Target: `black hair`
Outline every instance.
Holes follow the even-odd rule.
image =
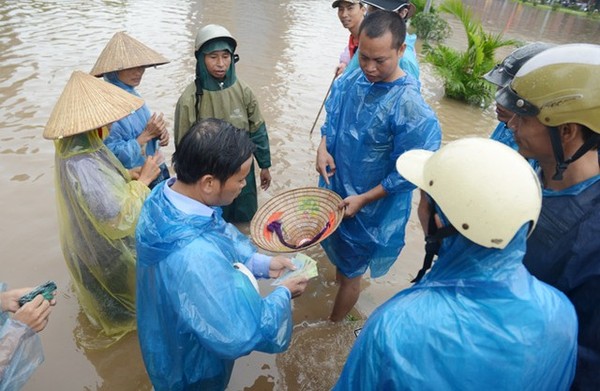
[[[405,41],[406,31],[406,22],[395,12],[383,10],[376,10],[376,11],[368,13],[361,23],[359,30],[359,37],[363,32],[370,38],[377,38],[382,37],[388,30],[392,35],[392,48],[398,50]]]
[[[174,167],[178,180],[186,184],[193,184],[206,175],[211,175],[223,183],[241,169],[242,164],[251,157],[256,148],[246,131],[237,128],[225,121],[213,118],[207,118],[196,122],[184,136],[177,146],[172,158]]]

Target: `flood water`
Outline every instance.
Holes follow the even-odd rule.
[[[176,101],[183,88],[194,78],[193,42],[196,31],[206,23],[224,24],[238,40],[238,76],[251,85],[258,98],[269,129],[273,164],[271,189],[260,193],[260,202],[288,189],[317,184],[314,161],[318,140],[318,128],[311,139],[308,134],[329,85],[340,52],[347,41],[347,31],[342,28],[329,0],[198,1],[182,0],[156,1],[111,1],[24,0],[0,2],[0,197],[0,247],[3,251],[1,280],[13,287],[36,285],[51,279],[59,286],[58,302],[48,327],[41,333],[46,359],[24,390],[151,390],[142,362],[135,332],[104,351],[87,351],[76,344],[76,336],[90,330],[72,290],[59,243],[53,174],[54,144],[42,138],[43,128],[57,99],[73,70],[89,71],[104,46],[116,31],[125,31],[170,59],[171,63],[147,71],[138,90],[153,111],[163,112],[171,125]],[[295,337],[288,352],[278,356],[254,353],[237,361],[229,388],[233,390],[326,390],[334,384],[362,320],[330,326],[326,321],[335,296],[334,271],[319,248],[307,252],[319,261],[320,277],[311,281],[304,295],[294,302]],[[600,43],[600,23],[583,18],[531,8],[507,0],[463,1],[471,5],[489,30],[525,41]],[[446,141],[469,135],[487,136],[496,125],[493,108],[481,109],[441,98],[440,83],[427,65],[422,64],[423,94],[439,116]],[[407,245],[389,274],[377,280],[366,278],[354,316],[363,319],[388,298],[406,286],[419,268],[422,257],[422,235],[414,215],[407,228]],[[455,30],[448,44],[460,48],[466,45],[459,22],[449,19]],[[271,287],[263,282],[260,289],[266,294]],[[165,149],[170,156],[172,145]]]

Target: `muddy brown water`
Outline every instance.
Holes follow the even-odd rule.
[[[77,345],[76,336],[90,329],[72,291],[59,243],[54,191],[52,142],[42,139],[42,131],[53,106],[73,70],[89,71],[103,47],[114,33],[122,29],[172,60],[170,64],[147,71],[138,90],[153,111],[163,112],[171,124],[175,103],[182,89],[192,80],[194,68],[193,41],[196,30],[205,23],[224,24],[238,40],[238,75],[253,87],[268,123],[273,159],[273,186],[259,195],[261,202],[285,190],[317,183],[314,161],[319,129],[310,139],[308,133],[328,86],[339,54],[347,40],[347,33],[341,26],[329,0],[206,1],[108,1],[0,1],[0,193],[3,206],[0,211],[0,247],[3,251],[1,280],[13,287],[33,285],[52,279],[59,285],[58,303],[47,328],[41,335],[46,359],[27,384],[24,390],[151,390],[141,359],[136,333],[132,333],[110,349],[89,352]],[[229,390],[326,390],[334,384],[362,320],[335,325],[325,322],[335,296],[334,271],[320,248],[307,252],[319,261],[320,277],[311,281],[304,295],[294,302],[295,337],[288,352],[278,356],[256,353],[237,360]],[[504,0],[468,1],[487,29],[526,41],[577,42],[600,43],[600,24],[581,17],[539,10]],[[495,126],[494,108],[482,109],[443,99],[439,81],[427,64],[422,64],[423,94],[439,116],[446,141],[473,135],[487,136]],[[361,297],[353,314],[361,320],[387,299],[407,285],[422,263],[422,233],[414,215],[407,226],[407,245],[389,274],[379,279],[365,278]],[[458,22],[449,18],[455,32],[448,42],[455,47],[464,47],[464,35]],[[261,283],[262,293],[268,293],[270,285]],[[165,149],[168,155],[174,150],[171,145]]]

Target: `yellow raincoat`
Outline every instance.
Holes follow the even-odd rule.
[[[80,303],[90,321],[101,329],[97,336],[79,342],[90,348],[103,348],[115,342],[127,333],[136,328],[135,305],[135,228],[142,205],[149,192],[149,188],[141,182],[131,179],[129,172],[103,143],[97,131],[90,131],[55,141],[56,183],[61,245]]]

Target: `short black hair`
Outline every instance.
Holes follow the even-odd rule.
[[[406,31],[406,22],[395,12],[383,10],[376,10],[376,11],[368,13],[361,23],[359,30],[359,37],[363,32],[370,38],[377,38],[382,37],[388,30],[392,35],[392,48],[398,50],[405,41]]]
[[[247,131],[239,129],[225,121],[213,118],[207,118],[196,122],[184,136],[177,146],[172,160],[178,180],[186,184],[193,184],[206,175],[211,175],[223,183],[241,169],[242,164],[251,157],[256,148],[250,139]]]

